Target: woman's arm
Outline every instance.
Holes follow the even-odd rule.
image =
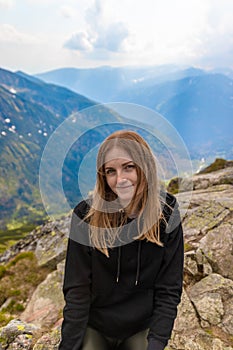
[[[63,312],[64,318],[62,326],[62,339],[58,350],[80,350],[86,329],[87,325],[90,305],[91,273],[91,263],[90,248],[77,242],[76,238],[78,234],[77,225],[77,217],[74,211],[72,218],[71,227],[71,233],[68,244],[65,268],[65,273],[63,289],[65,301],[65,306]]]
[[[183,259],[184,255],[183,240],[183,232],[179,213],[176,205],[173,214],[172,213],[174,228],[170,233],[164,233],[168,236],[164,246],[164,256],[161,268],[155,282],[154,305],[153,318],[148,337],[148,350],[163,350],[167,344],[167,343],[170,338],[177,312],[177,307],[180,301],[182,291],[183,273]]]

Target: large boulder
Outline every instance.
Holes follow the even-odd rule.
[[[184,192],[177,194],[180,207],[190,207],[183,217],[183,222],[185,246],[184,269],[184,287],[185,293],[182,298],[172,336],[168,349],[191,350],[228,350],[233,349],[233,272],[233,257],[232,253],[233,241],[233,187],[231,183],[231,174],[233,174],[233,168],[231,167],[209,174],[193,176],[194,192]],[[188,309],[191,314],[188,318]],[[185,328],[185,319],[188,320]]]
[[[233,241],[233,234],[232,230],[233,226],[233,218],[230,218],[227,222],[223,222],[218,226],[207,233],[207,235],[200,240],[199,248],[201,251],[207,258],[210,263],[214,268],[215,272],[216,272],[227,278],[231,278],[233,281],[233,257],[232,253]]]
[[[200,331],[200,326],[197,315],[196,311],[192,303],[185,290],[186,289],[183,289],[182,298],[181,297],[181,302],[178,308],[178,312],[177,317],[175,321],[174,328],[174,332],[176,333],[183,334],[183,332],[191,331],[199,329]]]
[[[182,209],[182,205],[187,206],[187,200],[191,198],[189,205],[189,208],[184,218],[183,226],[186,242],[194,241],[194,246],[196,247],[201,238],[207,234],[211,230],[219,226],[221,223],[229,221],[231,214],[233,210],[233,186],[227,185],[222,185],[220,189],[218,185],[217,187],[213,187],[207,191],[200,190],[191,192],[193,194],[187,193],[180,193],[177,197]]]
[[[68,216],[63,218],[63,220],[56,221],[56,223],[51,223],[51,227],[46,227],[47,233],[41,236],[37,241],[35,249],[35,254],[37,258],[39,266],[47,266],[51,268],[55,268],[57,264],[62,261],[65,257],[69,232],[70,224],[70,217]]]
[[[233,305],[233,281],[225,278],[220,275],[214,273],[204,278],[191,287],[188,294],[196,310],[201,321],[201,325],[204,327],[208,327],[212,325],[217,325],[221,328],[227,333],[232,334],[230,333],[233,328],[232,308],[230,314],[227,306]]]
[[[37,287],[30,300],[25,310],[21,316],[22,320],[26,322],[30,322],[40,327],[43,326],[50,327],[54,325],[61,317],[61,312],[64,306],[64,300],[62,290],[63,280],[64,262],[59,264],[58,263],[58,268],[47,276],[47,278]]]

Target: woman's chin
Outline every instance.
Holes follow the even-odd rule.
[[[118,195],[119,200],[121,204],[123,207],[127,207],[131,202],[133,196],[132,195],[128,196],[124,195],[126,196],[121,196],[123,195],[120,196]]]

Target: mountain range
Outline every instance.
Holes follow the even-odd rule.
[[[233,110],[233,74],[231,70],[208,71],[191,67],[183,69],[173,66],[161,66],[162,67],[130,68],[123,68],[103,67],[92,69],[85,69],[65,68],[35,75],[47,82],[51,82],[68,87],[74,91],[79,91],[92,98],[101,102],[124,102],[142,105],[158,112],[168,120],[178,131],[188,147],[192,157],[212,157],[219,156],[229,159],[233,159],[233,142],[231,133]]]
[[[49,137],[56,128],[70,113],[78,111],[86,107],[95,105],[93,102],[82,96],[72,92],[67,89],[44,83],[38,80],[31,80],[6,70],[0,69],[0,145],[1,149],[0,184],[1,197],[0,202],[0,221],[2,229],[9,229],[17,226],[19,220],[21,224],[28,221],[29,216],[31,221],[35,223],[44,221],[45,213],[41,201],[38,180],[38,172],[40,161],[44,147]]]

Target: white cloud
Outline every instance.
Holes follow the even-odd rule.
[[[120,22],[116,22],[118,23],[114,23],[107,28],[107,30],[101,30],[98,34],[98,36],[94,46],[97,48],[100,48],[108,50],[114,52],[121,51],[123,47],[123,43],[126,38],[128,37],[129,33],[127,28],[125,24]]]
[[[91,42],[91,38],[89,36],[86,32],[80,32],[76,33],[73,33],[69,39],[68,38],[64,44],[64,47],[72,50],[83,51],[88,51],[92,50],[93,46]]]
[[[13,7],[13,0],[0,0],[0,9],[9,9]]]
[[[74,15],[75,11],[72,7],[68,6],[62,6],[60,10],[62,16],[66,18],[72,18]]]
[[[225,65],[233,67],[233,26],[232,17],[233,5],[232,1],[226,0],[222,0],[221,3],[215,0],[209,3],[208,11],[206,13],[204,24],[198,38],[199,40],[199,44],[197,47],[196,54],[198,61],[200,64],[204,63],[205,65],[210,67],[223,66]]]
[[[131,65],[149,65],[169,63],[205,66],[233,66],[233,23],[232,19],[233,7],[233,0],[175,0],[146,0],[140,1],[124,0],[22,0],[0,0],[0,23],[9,23],[0,25],[0,65],[25,70],[29,68],[36,72],[63,66],[75,66],[90,67],[97,65],[107,64],[116,66]]]
[[[233,63],[232,51],[233,47],[233,23],[232,19],[233,5],[233,0],[207,0],[203,1],[199,0],[179,0],[175,1],[167,0],[153,2],[149,0],[144,0],[143,4],[136,1],[130,14],[130,8],[131,0],[125,0],[124,4],[125,8],[122,18],[125,23],[129,19],[128,26],[130,35],[126,41],[127,57],[128,62],[139,63],[144,62],[150,64],[173,63],[196,64],[206,64],[207,60],[223,65],[226,63],[229,66],[230,58]],[[133,13],[132,17],[129,16]]]
[[[64,43],[64,47],[72,50],[83,51],[83,52],[87,51],[89,52],[95,50],[103,50],[111,52],[117,52],[122,51],[124,46],[124,41],[129,37],[129,32],[126,24],[121,21],[115,21],[111,22],[110,19],[106,0],[95,0],[94,6],[86,10],[86,24],[87,28],[86,31],[81,31],[72,34],[70,38]]]
[[[57,0],[48,0],[50,1],[46,0],[24,0],[31,5],[43,5],[41,6],[46,5],[50,5],[57,2]]]
[[[7,24],[3,24],[1,25],[0,26],[0,40],[1,42],[10,43],[18,43],[31,44],[35,42],[36,40],[32,35],[18,31],[14,26]]]

